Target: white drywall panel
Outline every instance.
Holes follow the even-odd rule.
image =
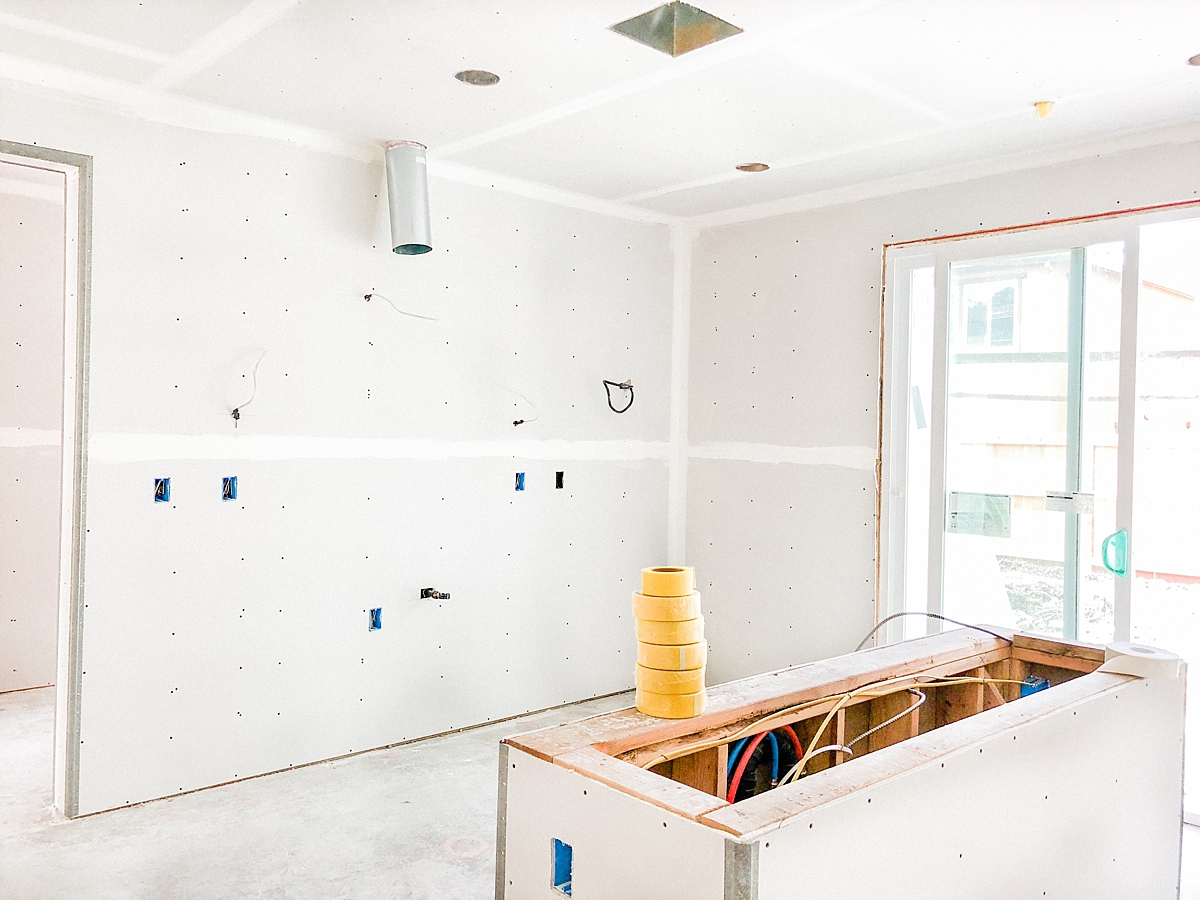
[[[60,173],[0,162],[0,511],[0,692],[53,684],[56,670],[61,489],[61,427],[62,423],[65,211],[65,177]]]
[[[817,504],[805,503],[809,480],[783,476],[786,464],[768,470],[781,476],[767,483],[789,505],[807,504],[808,556],[771,560],[781,568],[771,579],[784,586],[808,578],[807,559],[818,559],[829,576],[821,615],[780,602],[770,627],[796,635],[786,661],[799,662],[852,650],[861,636],[863,588],[874,594],[874,541],[847,540],[848,509],[860,509],[878,442],[881,277],[884,244],[1196,198],[1200,193],[1193,174],[1200,163],[1200,143],[1170,145],[905,193],[856,203],[702,230],[694,256],[691,311],[690,440],[692,448],[688,533],[689,560],[704,582],[707,570],[724,571],[741,546],[767,546],[780,539],[779,524],[770,517],[742,514],[736,519],[700,515],[712,499],[721,506],[726,496],[760,496],[763,477],[743,460],[775,458],[840,466],[857,477],[844,479]],[[712,616],[739,609],[744,593],[718,590],[715,585],[704,598]],[[754,638],[774,642],[776,633],[757,632]],[[721,458],[699,464],[696,455]]]
[[[549,900],[564,895],[552,889],[552,840],[557,839],[572,846],[572,897],[612,900],[652,897],[661,900],[719,900],[724,896],[725,834],[660,809],[651,804],[556,765],[511,748],[503,748],[501,758],[508,763],[504,816],[504,900]]]
[[[631,686],[629,596],[640,569],[665,555],[672,263],[666,227],[621,221],[435,178],[430,184],[435,251],[421,258],[389,253],[382,163],[365,164],[264,140],[154,125],[3,90],[7,137],[93,155],[94,169],[91,401],[81,729],[80,812],[87,812],[454,728]],[[637,384],[637,404],[623,417],[609,412],[600,382],[605,377]],[[154,477],[171,477],[172,503],[152,503]],[[238,475],[239,501],[220,501],[220,478]],[[449,603],[416,600],[420,587],[450,591]],[[368,633],[366,609],[383,607],[383,630]],[[257,441],[256,461],[238,460],[241,439]],[[402,316],[370,291],[435,322]],[[515,471],[527,471],[527,491],[513,491]],[[252,404],[251,370],[264,350]],[[229,411],[244,407],[236,431]]]
[[[838,654],[857,643],[872,627],[874,614],[874,490],[872,473],[840,467],[692,459],[689,466],[689,561],[697,565],[697,581],[702,594],[709,652],[709,683],[715,684]],[[832,546],[840,555],[831,559]]]
[[[796,896],[797,884],[808,894],[924,900],[931,897],[982,900],[1023,897],[1169,900],[1177,896],[1180,864],[1183,730],[1185,676],[1139,680],[980,742],[955,754],[820,807],[761,837],[759,896],[764,900]]]

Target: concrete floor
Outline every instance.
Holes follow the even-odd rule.
[[[493,894],[497,743],[503,736],[628,706],[630,695],[592,701],[456,734],[74,820],[61,818],[52,807],[53,688],[0,695],[0,897],[4,900],[89,900],[271,898],[286,900],[352,898],[402,900],[488,900]],[[1200,900],[1200,828],[1185,826],[1181,899]]]
[[[451,735],[69,821],[54,811],[52,793],[54,692],[52,688],[0,694],[0,897],[4,900],[141,900],[275,898],[288,900],[350,898],[407,900],[486,900],[494,895],[494,854],[498,741],[506,736],[631,705],[631,694],[596,700]]]

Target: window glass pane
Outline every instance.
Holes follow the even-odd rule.
[[[1067,365],[1070,307],[1071,251],[952,264],[949,285],[949,334],[946,421],[946,493],[943,584],[944,614],[968,622],[987,622],[1061,636],[1063,624],[1065,513],[1046,509],[1046,492],[1066,488]]]

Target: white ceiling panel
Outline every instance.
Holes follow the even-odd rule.
[[[561,4],[464,2],[361,0],[310,0],[298,10],[179,87],[180,92],[207,101],[359,137],[383,140],[398,138],[419,140],[432,147],[481,132],[610,85],[668,68],[672,60],[605,29],[632,8],[628,0],[591,0],[565,11]],[[498,73],[502,80],[494,87],[473,87],[454,80],[454,73],[469,67]]]
[[[740,175],[723,183],[675,192],[639,202],[643,206],[672,215],[693,216],[795,196],[805,195],[966,164],[997,159],[1032,152],[1087,146],[1106,138],[1163,126],[1195,121],[1200,104],[1200,79],[1174,82],[1172,91],[1142,98],[1136,115],[1126,111],[1128,97],[1109,95],[1081,100],[1056,108],[1048,120],[1041,120],[1028,107],[985,121],[933,129],[918,135],[898,136],[892,144],[880,144],[758,174]],[[1141,96],[1141,90],[1131,89],[1125,93]]]
[[[1188,0],[992,0],[983,3],[958,0],[900,0],[856,21],[854,29],[829,29],[807,47],[815,54],[847,64],[868,77],[885,82],[954,118],[974,118],[984,111],[1103,90],[1157,73],[1182,71],[1186,60],[1200,51],[1200,3]]]
[[[714,67],[688,78],[628,97],[455,156],[458,161],[607,198],[615,199],[718,174],[733,174],[738,163],[828,152],[843,146],[870,140],[881,133],[910,133],[928,124],[920,114],[870,95],[819,72],[804,69],[773,47],[749,58]]]
[[[0,57],[24,58],[107,79],[129,85],[311,128],[353,141],[420,140],[445,161],[684,217],[861,184],[1200,119],[1200,69],[1185,62],[1200,51],[1200,2],[1185,0],[715,0],[702,8],[743,28],[745,33],[673,59],[608,30],[610,24],[649,10],[653,0],[491,0],[0,0]],[[469,87],[452,78],[462,68],[484,68],[502,76],[494,88]],[[0,77],[36,79],[31,66],[0,65]],[[757,176],[734,172],[735,164],[764,161],[774,168]],[[1032,113],[1035,100],[1055,100],[1054,113],[1043,122]],[[80,79],[61,78],[68,92]]]
[[[38,23],[168,54],[181,52],[203,35],[234,15],[247,5],[247,0],[3,0],[0,9],[7,17],[25,19],[35,27]]]
[[[35,34],[23,29],[10,27],[0,20],[0,53],[10,53],[15,56],[34,59],[66,67],[84,70],[92,74],[131,81],[140,81],[150,76],[159,65],[145,58],[137,58],[101,47],[85,45],[44,34]]]

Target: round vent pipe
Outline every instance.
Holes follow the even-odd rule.
[[[430,228],[425,145],[412,141],[394,141],[385,146],[385,161],[393,251],[398,254],[413,255],[427,253],[432,249]]]

